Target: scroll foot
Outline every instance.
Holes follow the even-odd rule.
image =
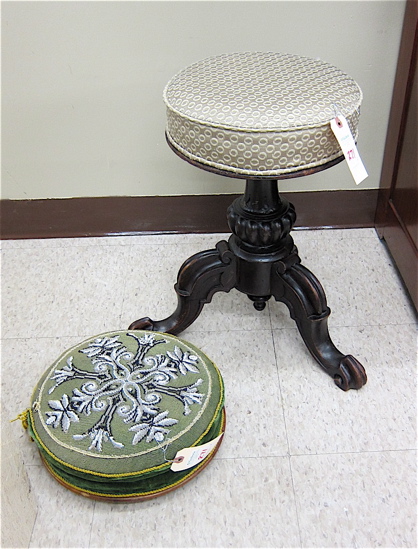
[[[345,391],[349,389],[360,389],[367,381],[366,373],[359,361],[352,356],[342,354],[335,346],[330,337],[328,329],[328,318],[331,312],[327,305],[325,294],[321,284],[311,272],[300,264],[299,258],[295,258],[293,264],[284,266],[283,262],[279,262],[277,269],[274,271],[272,284],[274,297],[288,306],[291,316],[295,321],[302,337],[309,351],[321,366],[334,380],[337,386]]]
[[[343,390],[346,391],[350,389],[360,389],[367,381],[367,376],[364,368],[358,360],[351,355],[346,355],[341,361],[338,371],[334,375],[334,381],[337,386]]]

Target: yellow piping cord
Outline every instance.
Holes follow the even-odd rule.
[[[166,463],[137,472],[114,474],[99,473],[79,468],[69,464],[55,456],[45,445],[40,438],[35,428],[35,424],[32,410],[28,409],[27,412],[30,416],[31,420],[31,427],[36,437],[37,442],[41,445],[45,452],[58,462],[67,467],[73,470],[97,476],[111,478],[119,478],[142,474],[166,468],[168,464]],[[191,447],[199,445],[198,444],[211,428],[219,412],[221,406],[223,406],[223,395],[224,391],[223,384],[221,384],[221,389],[220,400],[216,409],[212,420],[205,431]],[[219,377],[220,376],[219,371],[217,371]],[[15,419],[19,419],[19,417]]]
[[[80,494],[85,493],[103,497],[116,498],[141,497],[159,493],[163,493],[179,484],[184,482],[193,474],[202,467],[206,460],[203,460],[200,464],[193,468],[190,473],[183,477],[178,481],[167,486],[163,489],[129,494],[107,494],[84,489],[70,483],[62,478],[59,474],[52,470],[51,465],[44,461],[45,466],[53,477],[58,477],[63,484],[71,487],[76,490],[76,492]],[[225,420],[224,415],[222,419],[221,431],[224,432]]]

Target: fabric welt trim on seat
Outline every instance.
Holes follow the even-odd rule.
[[[172,78],[165,88],[163,95],[167,110],[167,138],[173,146],[190,159],[215,168],[245,175],[257,175],[274,176],[323,165],[341,155],[341,149],[330,128],[330,121],[338,114],[345,116],[356,139],[362,93],[356,82],[339,69],[320,60],[280,53],[243,52],[210,57],[187,67]]]

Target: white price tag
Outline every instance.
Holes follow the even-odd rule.
[[[344,116],[338,114],[331,122],[331,127],[335,136],[339,143],[353,177],[357,185],[367,178],[368,174],[363,164],[359,154],[347,121]]]
[[[216,446],[220,440],[223,435],[223,433],[208,443],[198,446],[185,448],[177,452],[170,469],[175,472],[185,470],[192,467],[196,465],[205,459]]]

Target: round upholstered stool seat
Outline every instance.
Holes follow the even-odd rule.
[[[243,52],[214,56],[195,63],[181,71],[170,80],[163,92],[167,110],[167,139],[172,148],[182,157],[206,169],[219,170],[226,175],[238,177],[263,177],[278,178],[331,163],[342,156],[341,149],[330,127],[330,122],[338,113],[346,118],[352,133],[356,139],[362,93],[356,82],[339,69],[321,60],[280,53]]]
[[[213,457],[221,441],[225,426],[223,381],[220,372],[207,356],[191,344],[170,335],[144,331],[124,331],[103,334],[87,340],[64,353],[43,375],[34,392],[27,418],[29,433],[38,445],[43,461],[50,473],[66,487],[82,495],[96,499],[123,501],[135,501],[159,496],[180,486],[200,472]],[[182,469],[181,460],[193,459],[191,467]],[[186,455],[183,450],[196,447]],[[173,463],[180,469],[173,471]]]

